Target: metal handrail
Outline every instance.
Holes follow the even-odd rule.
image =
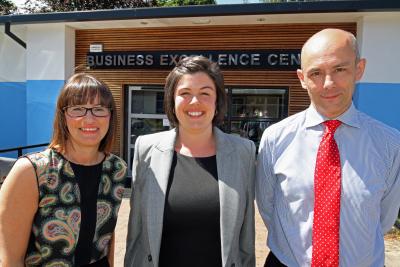
[[[42,143],[44,144],[39,144],[27,146],[23,146],[19,147],[5,149],[1,149],[0,152],[1,153],[16,151],[18,152],[18,157],[22,156],[22,151],[25,149],[27,149],[41,147],[46,146],[50,143]]]

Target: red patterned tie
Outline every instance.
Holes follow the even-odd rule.
[[[314,214],[312,238],[312,267],[328,267],[339,266],[339,235],[340,213],[341,172],[340,156],[334,136],[336,129],[340,126],[341,122],[337,120],[324,121],[326,128],[319,147],[316,162],[314,182],[314,192],[315,196],[314,207]]]

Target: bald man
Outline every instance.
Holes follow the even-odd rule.
[[[384,266],[384,241],[383,236],[393,225],[398,214],[400,203],[400,133],[393,129],[357,110],[352,103],[355,83],[361,79],[367,61],[360,58],[355,37],[351,33],[337,29],[325,29],[315,34],[304,44],[301,54],[301,69],[296,71],[302,86],[308,93],[311,103],[307,110],[294,115],[266,129],[260,142],[256,184],[256,198],[260,213],[268,229],[268,239],[267,244],[271,251],[264,266],[304,266],[379,267]]]

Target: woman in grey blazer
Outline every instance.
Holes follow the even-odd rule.
[[[127,246],[125,258],[125,267],[167,267],[199,266],[203,267],[238,266],[255,266],[254,194],[255,145],[252,141],[224,133],[214,126],[223,120],[226,108],[226,96],[222,74],[216,64],[201,56],[182,59],[168,76],[166,82],[164,104],[169,121],[175,128],[169,131],[143,136],[136,139],[132,173],[133,181],[132,185],[131,208],[128,227]]]

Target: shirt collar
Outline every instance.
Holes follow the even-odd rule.
[[[343,123],[350,126],[358,128],[360,128],[360,123],[357,109],[355,108],[353,103],[352,103],[348,110],[336,118],[335,119],[339,120]],[[306,111],[305,127],[307,128],[315,126],[320,124],[329,119],[319,113],[318,112],[315,108],[313,104],[312,103]]]

